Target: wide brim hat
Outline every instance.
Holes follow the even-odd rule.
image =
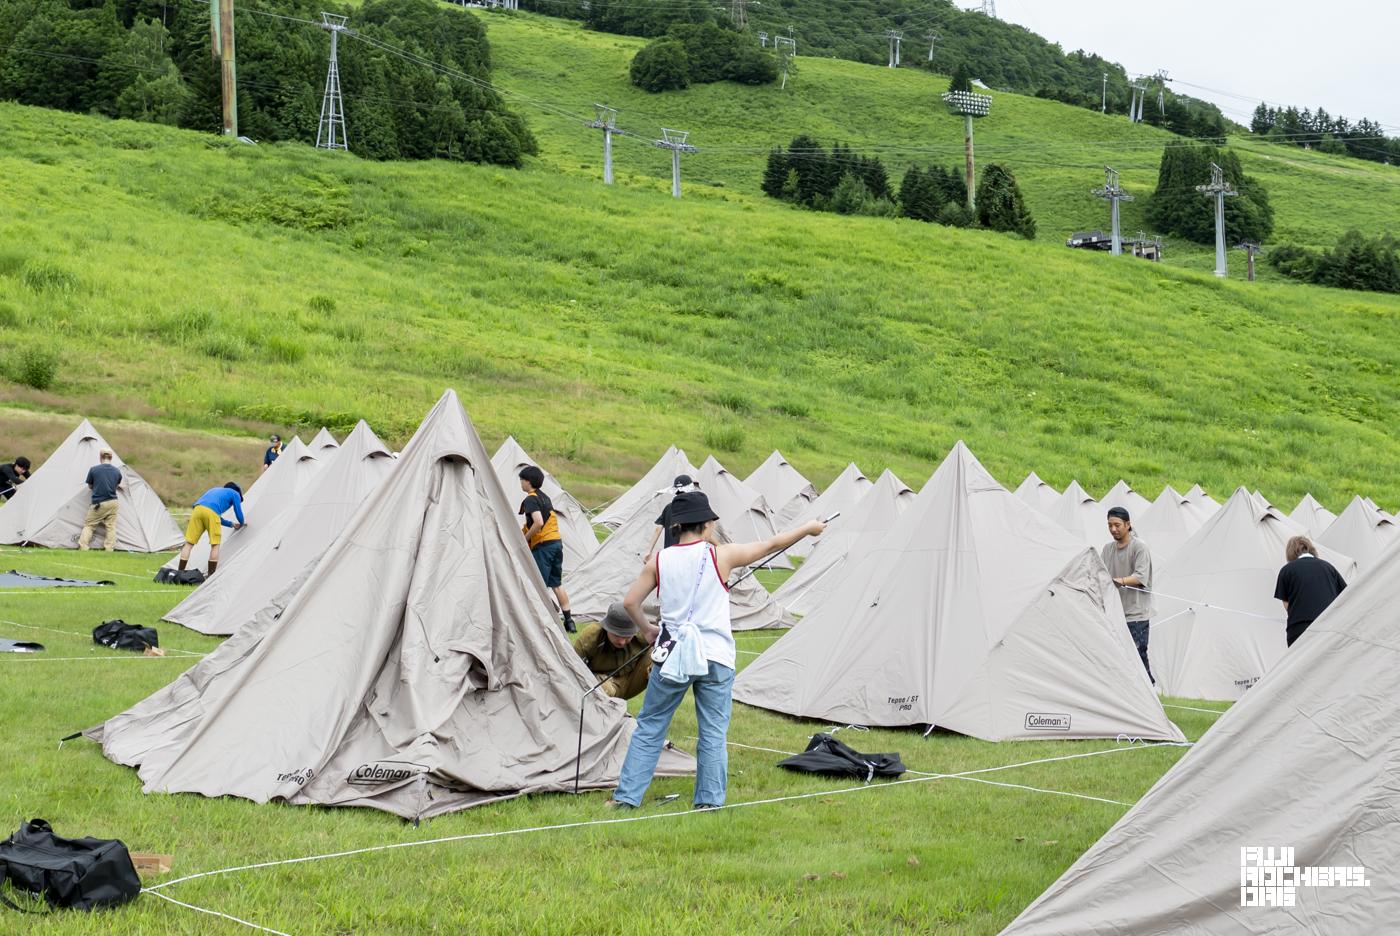
[[[611,603],[601,622],[601,626],[606,632],[619,637],[629,638],[634,637],[638,634],[639,629],[626,610],[623,604],[619,602]]]
[[[702,492],[683,492],[675,496],[671,502],[669,519],[671,523],[685,526],[719,520],[719,518],[710,505],[707,495]]]

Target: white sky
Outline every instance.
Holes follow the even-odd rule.
[[[1229,117],[1245,124],[1259,100],[1314,109],[1321,105],[1333,115],[1343,114],[1354,122],[1364,116],[1387,125],[1387,136],[1400,135],[1400,0],[1166,0],[1159,2],[1104,3],[1099,0],[996,0],[998,17],[1024,26],[1071,51],[1081,48],[1122,64],[1131,74],[1166,69],[1178,92],[1215,102]],[[960,7],[980,6],[972,0],[957,0]]]

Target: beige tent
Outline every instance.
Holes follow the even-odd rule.
[[[146,792],[184,792],[306,804],[368,806],[417,819],[524,794],[572,789],[579,705],[585,703],[581,786],[596,790],[614,785],[631,735],[624,702],[588,691],[595,681],[558,628],[512,511],[479,438],[453,392],[448,391],[428,415],[376,496],[360,510],[299,589],[258,612],[236,635],[167,687],[89,733],[112,761],[137,767]],[[661,772],[672,774],[694,768],[690,758],[667,751]]]
[[[1182,495],[1168,484],[1151,505],[1140,514],[1132,514],[1132,525],[1135,532],[1148,544],[1153,557],[1155,569],[1159,571],[1174,554],[1205,523],[1202,514],[1188,503]]]
[[[1203,522],[1215,514],[1221,507],[1220,503],[1212,497],[1198,484],[1194,484],[1183,496],[1184,500],[1201,516]]]
[[[629,518],[640,503],[649,499],[659,490],[671,488],[675,477],[683,474],[695,477],[699,472],[689,461],[684,451],[671,446],[641,480],[598,513],[593,522],[613,530]]]
[[[844,723],[887,726],[930,724],[984,739],[1132,737],[1181,740],[1182,736],[1164,714],[1133,647],[1114,586],[1098,554],[1001,486],[960,441],[893,527],[852,567],[845,586],[738,675],[733,696],[742,702],[790,714]]]
[[[818,496],[815,486],[791,465],[777,449],[744,482],[763,496],[776,514],[776,526],[781,530],[806,509]]]
[[[1016,489],[1015,494],[1031,506],[1044,513],[1049,514],[1061,494],[1040,478],[1033,470]]]
[[[824,519],[840,512],[843,518],[851,511],[873,484],[854,463],[849,463],[837,478],[807,507],[789,520],[787,526],[791,528],[815,519]],[[801,540],[788,550],[788,555],[795,558],[807,557],[815,548],[818,540],[808,537]],[[834,522],[839,523],[840,517]]]
[[[1081,544],[1097,548],[1107,543],[1110,538],[1107,528],[1107,508],[1086,492],[1076,480],[1072,480],[1051,509],[1049,516],[1074,535]]]
[[[297,437],[293,437],[277,460],[262,473],[245,494],[243,508],[248,525],[240,530],[223,528],[219,567],[226,568],[249,542],[276,528],[278,517],[295,502],[297,496],[329,458],[334,458],[334,448],[323,448],[314,454]],[[186,567],[207,570],[210,547],[207,538],[202,538],[191,551]],[[178,566],[178,554],[164,564],[173,569]]]
[[[326,427],[321,427],[317,434],[313,438],[308,447],[313,453],[319,453],[324,449],[334,449],[339,447],[339,444],[334,437]]]
[[[1372,572],[1347,589],[1291,649],[1267,678],[1230,709],[1154,787],[1007,928],[1001,936],[1176,936],[1346,936],[1394,932],[1400,901],[1394,789],[1400,753],[1400,695],[1395,682],[1400,669],[1400,549],[1390,549]],[[1270,847],[1277,858],[1290,849],[1289,867],[1362,869],[1369,886],[1296,886],[1291,904],[1256,902],[1262,893],[1244,890],[1246,872],[1243,848]]]
[[[0,509],[0,544],[40,546],[54,548],[76,548],[91,501],[86,479],[89,470],[99,463],[102,449],[113,451],[113,462],[123,473],[123,484],[118,493],[117,549],[134,552],[161,552],[177,548],[184,537],[159,497],[135,470],[128,466],[86,419],[80,424]],[[92,541],[92,549],[105,546],[105,531],[98,530]]]
[[[670,488],[652,495],[651,499],[638,505],[631,517],[603,542],[597,552],[575,570],[566,569],[564,583],[575,616],[582,620],[601,620],[610,604],[621,600],[638,576],[653,534],[657,529],[655,521],[673,496]],[[750,575],[730,589],[731,624],[735,631],[790,626],[796,621],[766,590],[755,576]],[[728,539],[720,523],[721,540]],[[737,580],[742,573],[736,572],[730,581]]]
[[[1286,540],[1304,531],[1273,508],[1265,507],[1243,486],[1159,569],[1155,569],[1154,607],[1149,647],[1151,667],[1163,694],[1193,698],[1225,700],[1238,699],[1278,661],[1286,649],[1286,611],[1274,595],[1278,572],[1285,562]],[[1349,583],[1355,577],[1355,562],[1319,544],[1319,555],[1333,564]]]
[[[915,493],[887,469],[850,512],[837,519],[818,540],[816,547],[793,575],[778,588],[774,596],[789,612],[799,615],[810,614],[822,607],[847,581],[847,572],[867,550],[874,547],[894,525],[902,513],[916,498]]]
[[[1364,572],[1374,564],[1388,547],[1400,539],[1400,527],[1393,518],[1359,496],[1354,498],[1343,511],[1316,539],[1316,545],[1333,549],[1355,559],[1359,570]],[[1350,583],[1350,578],[1343,574]]]
[[[1299,502],[1288,518],[1307,531],[1310,537],[1318,537],[1327,529],[1337,516],[1315,499],[1309,491]]]
[[[736,542],[754,542],[770,539],[779,532],[773,510],[763,495],[750,487],[727,470],[713,456],[709,456],[701,467],[696,477],[726,532]],[[767,567],[774,569],[793,569],[791,562],[783,555],[769,563]]]
[[[229,541],[240,548],[231,558],[221,557],[218,571],[162,618],[212,636],[233,634],[288,587],[306,575],[334,542],[364,503],[378,492],[394,463],[385,446],[362,420],[341,447],[322,450],[328,464],[300,491],[294,504],[276,516],[255,520],[250,508],[248,526]]]
[[[564,566],[566,570],[580,564],[597,550],[599,542],[586,509],[564,489],[553,475],[545,471],[544,493],[552,500],[556,511],[565,554]],[[520,491],[519,470],[528,465],[540,466],[518,443],[513,436],[509,436],[493,456],[492,463],[507,497],[518,508],[525,495]]]
[[[1131,518],[1135,519],[1149,508],[1152,502],[1132,489],[1125,481],[1120,480],[1100,499],[1099,503],[1105,514],[1104,526],[1106,531],[1106,511],[1113,507],[1122,507],[1128,510]]]

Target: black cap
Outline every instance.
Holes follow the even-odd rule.
[[[1117,518],[1130,523],[1130,516],[1128,510],[1121,506],[1116,506],[1109,509],[1107,512],[1107,518]]]
[[[707,496],[699,491],[678,493],[673,499],[670,506],[670,522],[684,526],[714,521],[719,519],[710,506]]]
[[[32,465],[30,461],[27,457],[21,456],[15,459],[13,463],[17,467],[22,468],[28,471]]]
[[[694,483],[693,479],[687,474],[683,474],[676,476],[673,482],[673,487],[679,488],[684,487],[688,487]]]
[[[281,439],[280,440],[280,435],[274,434],[270,436],[270,441],[274,443],[280,443]]]

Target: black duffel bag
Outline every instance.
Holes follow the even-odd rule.
[[[198,585],[203,583],[206,579],[204,572],[198,569],[174,569],[166,567],[161,567],[152,581],[162,584],[187,585]]]
[[[781,761],[778,766],[799,772],[854,777],[870,782],[874,777],[898,777],[906,770],[898,753],[864,754],[853,749],[826,733],[818,733],[812,737],[805,751]]]
[[[41,895],[51,908],[89,910],[118,906],[135,898],[141,892],[141,884],[126,846],[121,841],[90,838],[66,839],[55,835],[47,821],[37,818],[27,822],[0,845],[0,874],[18,890]],[[0,902],[16,910],[24,909],[0,893]]]
[[[111,648],[141,652],[150,647],[158,647],[158,632],[153,628],[131,625],[119,619],[104,622],[93,630],[92,635],[95,643]]]

